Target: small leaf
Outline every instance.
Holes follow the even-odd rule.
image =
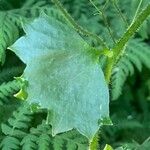
[[[113,150],[113,148],[109,145],[107,143],[104,149],[105,150]]]
[[[58,21],[51,17],[44,16],[37,19],[32,23],[24,27],[26,35],[18,40],[10,49],[16,53],[27,66],[24,72],[23,77],[28,81],[28,85],[27,90],[28,96],[27,101],[32,104],[34,103],[38,104],[42,108],[47,108],[51,113],[51,117],[50,122],[53,128],[52,131],[54,136],[58,133],[67,131],[76,128],[80,132],[91,140],[99,128],[99,119],[101,119],[109,117],[109,97],[107,84],[106,84],[103,73],[98,62],[98,56],[96,51],[92,48],[70,27]]]
[[[18,93],[14,94],[14,97],[18,98],[22,100],[26,100],[28,95],[25,91],[26,90],[20,89],[20,91]]]

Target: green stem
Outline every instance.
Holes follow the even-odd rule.
[[[139,11],[142,4],[143,0],[140,0],[140,1],[137,8],[132,22],[134,22],[134,20],[135,20],[137,16]]]
[[[106,7],[109,1],[110,0],[106,0],[106,1],[102,9],[105,10]]]
[[[112,31],[110,27],[106,16],[105,17],[104,9],[99,9],[92,0],[89,0],[90,2],[98,12],[100,16],[101,14],[104,22],[104,24],[105,24],[109,34],[114,44],[115,43],[116,43],[114,38],[112,37],[114,37]]]
[[[114,54],[113,58],[107,58],[109,59],[108,62],[111,62],[107,64],[105,72],[107,81],[108,83],[110,80],[113,67],[118,61],[124,52],[124,49],[126,45],[129,40],[135,33],[141,25],[148,17],[150,14],[150,2],[145,9],[140,13],[138,17],[136,17],[135,21],[131,24],[127,30],[117,43],[114,47],[113,50]]]
[[[112,71],[114,63],[114,58],[112,57],[113,58],[107,57],[107,65],[105,69],[105,72],[104,73],[107,84],[109,84],[111,75],[112,73]]]
[[[78,32],[84,35],[94,37],[92,38],[96,39],[99,44],[103,46],[104,49],[108,49],[107,45],[105,43],[102,38],[101,38],[95,34],[92,33],[86,30],[75,22],[75,21],[71,16],[66,10],[60,2],[59,0],[52,0],[53,4],[54,2],[55,4],[60,10],[64,15],[66,18],[72,25],[77,31]]]
[[[90,142],[89,146],[89,150],[99,150],[99,132],[97,132],[94,137],[92,141]]]
[[[114,49],[114,53],[116,54],[114,56],[116,60],[117,63],[117,61],[120,57],[122,54],[124,50],[124,48],[126,44],[129,40],[135,33],[141,25],[147,18],[150,14],[150,4],[148,4],[148,5],[135,20],[129,27],[125,33],[122,37],[117,43],[113,49]]]
[[[124,23],[125,23],[128,28],[128,23],[125,16],[124,16],[119,7],[116,1],[117,0],[112,0],[113,2],[114,7],[115,7],[119,14],[119,15]]]

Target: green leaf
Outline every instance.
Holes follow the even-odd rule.
[[[106,144],[106,147],[105,145],[104,150],[113,150],[113,149],[110,145]]]
[[[2,11],[0,13],[0,63],[3,64],[4,64],[6,55],[5,53],[8,46],[10,46],[19,36],[19,30],[17,26],[15,24],[11,19],[11,15]]]
[[[15,44],[10,47],[11,50],[14,51],[27,66],[24,72],[23,77],[29,82],[27,89],[28,96],[27,101],[30,103],[36,103],[42,107],[40,108],[47,108],[51,113],[51,118],[50,122],[53,128],[52,131],[54,136],[58,133],[67,131],[76,128],[80,132],[91,140],[99,128],[99,120],[105,118],[109,117],[109,97],[107,84],[106,84],[103,73],[98,62],[98,58],[97,51],[89,46],[72,28],[51,17],[44,16],[37,19],[32,23],[24,27],[26,35],[18,40]]]

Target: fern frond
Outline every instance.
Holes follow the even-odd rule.
[[[2,131],[5,135],[8,135],[18,137],[20,138],[26,135],[26,131],[27,131],[30,125],[30,123],[32,119],[32,114],[31,112],[28,104],[24,104],[19,107],[17,111],[13,112],[13,113],[12,117],[8,119],[8,122],[4,124],[4,123],[1,125]]]
[[[26,150],[26,146],[28,146],[28,149],[37,150],[35,149],[44,150],[64,150],[62,149],[69,150],[87,150],[88,148],[88,140],[76,131],[74,130],[64,133],[57,135],[54,137],[52,136],[51,127],[51,126],[46,123],[47,122],[43,120],[42,124],[41,124],[36,128],[32,128],[30,129],[30,133],[26,135],[23,139],[21,143],[23,149]]]
[[[10,19],[10,15],[6,12],[2,12],[1,10],[0,15],[0,63],[4,64],[5,60],[5,52],[8,46],[12,45],[19,36],[19,32],[18,29],[14,23],[14,21],[13,23]]]
[[[111,77],[112,89],[112,99],[114,100],[118,98],[121,94],[122,88],[128,76],[130,76],[134,74],[134,68],[138,68],[136,69],[140,71],[142,70],[142,65],[143,65],[150,69],[150,46],[143,42],[142,41],[141,39],[132,39],[127,46],[125,53],[126,51],[126,53],[120,60],[117,64],[115,68],[113,70],[112,79]]]
[[[57,135],[55,137],[53,143],[54,150],[60,150],[64,149],[69,150],[76,150],[74,149],[81,150],[87,150],[88,148],[88,143],[87,139],[77,132],[78,131],[73,130],[59,135]]]
[[[67,21],[66,21],[64,16],[60,13],[60,11],[53,7],[50,7],[50,5],[44,5],[44,4],[39,2],[39,4],[37,1],[37,3],[32,6],[33,5],[28,4],[25,6],[19,9],[14,9],[7,12],[10,14],[10,19],[11,17],[12,22],[14,22],[18,28],[22,29],[22,23],[24,23],[25,21],[25,23],[38,17],[43,13],[44,13],[49,16],[51,16],[59,20],[60,21],[67,23]]]
[[[20,142],[17,138],[10,136],[5,136],[1,143],[0,144],[0,149],[3,150],[14,150],[12,149],[16,150],[20,150]]]
[[[49,124],[48,125],[44,119],[42,122],[42,123],[35,128],[31,128],[30,130],[31,134],[33,134],[38,136],[42,133],[45,134],[43,133],[47,134],[45,133],[50,134],[51,134],[51,126]]]
[[[3,0],[1,0],[0,3],[0,10],[3,10],[12,9],[13,6],[7,1]]]
[[[42,0],[37,0],[39,1],[35,0],[26,0],[22,6],[21,8],[28,8],[33,7],[31,8],[36,7],[41,7],[47,5],[47,2]]]
[[[15,77],[17,77],[21,75],[23,71],[24,68],[21,66],[14,66],[14,67],[1,69],[3,70],[0,72],[0,84],[4,83],[2,82],[7,82],[11,80]]]
[[[10,81],[6,83],[1,84],[0,87],[0,105],[2,105],[6,103],[8,103],[10,97],[14,96],[12,95],[14,94],[20,89],[20,85],[19,82],[18,82],[15,80],[11,81]]]
[[[58,17],[59,20],[62,20],[62,15],[55,10],[57,9],[50,9],[46,2],[47,1],[39,1],[31,0],[33,1],[28,1],[24,4],[22,8],[9,10],[7,11],[0,11],[0,63],[3,64],[4,64],[6,55],[5,52],[7,48],[8,47],[14,43],[19,37],[19,32],[21,28],[22,30],[22,22],[23,22],[29,19],[33,19],[41,14],[41,12],[45,12],[47,15],[51,15],[55,17]]]
[[[39,137],[38,142],[37,140],[38,145],[38,149],[41,150],[49,150],[50,148],[50,144],[53,144],[51,143],[52,141],[52,140],[48,134],[41,134]]]
[[[38,148],[37,144],[36,143],[38,139],[38,137],[32,134],[27,134],[23,139],[20,144],[22,146],[22,150],[37,150]]]
[[[25,150],[38,150],[36,149],[43,150],[50,149],[50,145],[51,141],[48,134],[52,133],[51,132],[51,128],[48,124],[47,125],[45,121],[43,121],[42,124],[38,125],[37,128],[32,128],[30,129],[30,133],[29,133],[25,136],[24,137],[21,142],[22,149]]]

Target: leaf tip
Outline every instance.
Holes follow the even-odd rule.
[[[103,150],[113,150],[113,149],[110,145],[106,144]]]
[[[22,100],[26,100],[28,96],[27,92],[25,90],[21,89],[18,93],[14,94],[14,98],[15,97]]]

